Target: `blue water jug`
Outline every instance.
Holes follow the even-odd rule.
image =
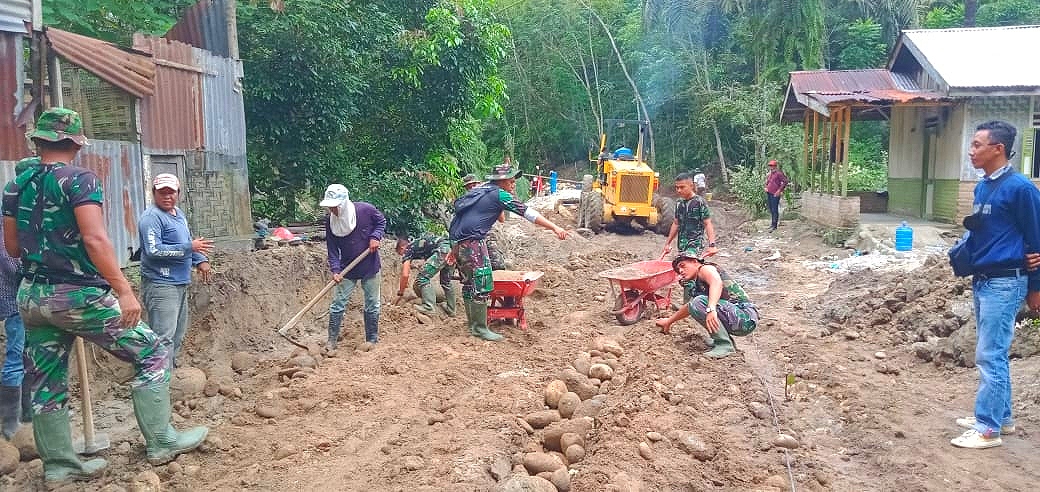
[[[913,234],[913,229],[907,225],[906,221],[903,221],[900,227],[897,227],[895,231],[895,251],[908,251],[912,250]]]

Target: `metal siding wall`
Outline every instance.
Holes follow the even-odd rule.
[[[19,127],[14,124],[14,119],[21,110],[24,80],[24,72],[22,66],[23,34],[0,32],[0,160],[16,160],[30,155],[24,135],[26,131],[24,127]]]
[[[102,181],[104,189],[104,199],[103,208],[108,232],[121,267],[128,266],[130,257],[140,246],[137,224],[140,215],[147,207],[141,147],[135,143],[119,141],[92,140],[90,145],[81,150],[74,164],[94,171]]]
[[[32,0],[0,0],[0,31],[15,32],[24,34],[25,30],[25,21],[32,21]]]
[[[205,50],[194,48],[195,64],[206,72],[202,77],[202,97],[203,119],[205,131],[205,150],[231,156],[246,155],[246,128],[242,90],[239,78],[238,62],[231,59],[215,56]]]
[[[155,94],[141,100],[142,137],[144,148],[150,153],[175,153],[202,148],[204,144],[200,73],[187,69],[177,68],[156,64]],[[157,60],[164,60],[188,67],[196,67],[192,47],[186,44],[159,38],[144,37],[143,42]]]
[[[168,39],[179,41],[210,51],[220,56],[229,56],[227,25],[226,4],[225,0],[203,0],[185,11],[178,23],[164,36]]]
[[[0,187],[5,186],[9,181],[13,180],[16,175],[14,171],[17,161],[0,160]]]

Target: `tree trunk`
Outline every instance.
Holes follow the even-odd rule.
[[[725,161],[723,149],[719,130],[716,122],[712,119],[712,127],[716,144],[717,154],[719,159],[720,169],[720,173],[724,184],[728,184],[728,173]]]
[[[965,0],[965,10],[964,27],[975,27],[976,23],[976,17],[978,6],[978,0]]]

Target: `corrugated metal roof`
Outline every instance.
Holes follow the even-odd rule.
[[[153,54],[156,65],[156,90],[152,96],[141,99],[142,139],[147,153],[165,152],[180,152],[202,148],[204,144],[200,76],[203,71],[196,65],[193,48],[186,44],[161,38],[134,35],[134,48]]]
[[[892,64],[896,60],[901,49],[908,49],[922,66],[945,85],[950,96],[997,92],[1008,95],[1025,95],[1040,94],[1040,64],[1035,51],[1040,44],[1040,26],[1008,26],[1001,27],[903,31],[892,57]]]
[[[24,136],[26,129],[15,124],[15,118],[21,110],[23,102],[24,72],[22,68],[23,56],[23,34],[0,32],[0,160],[16,160],[29,155],[29,150]]]
[[[73,164],[94,171],[102,181],[104,193],[103,209],[107,230],[121,267],[128,266],[131,256],[140,246],[137,224],[140,214],[147,206],[145,193],[148,188],[145,184],[141,148],[138,144],[120,141],[92,140],[90,145],[81,150]]]
[[[156,73],[155,65],[149,56],[125,51],[111,43],[53,28],[46,28],[45,32],[51,48],[64,59],[87,70],[108,82],[138,97],[144,97],[153,94]]]
[[[881,106],[918,102],[941,101],[948,99],[936,92],[918,90],[914,81],[904,76],[897,76],[885,69],[865,69],[863,70],[843,70],[839,71],[825,70],[791,72],[787,95],[781,119],[786,122],[802,120],[803,111],[807,107],[824,115],[829,115],[829,106],[855,104]]]
[[[31,22],[32,6],[32,0],[0,0],[0,31],[7,32],[15,32],[24,34],[26,30],[25,22]]]
[[[203,0],[186,10],[177,24],[166,33],[165,38],[186,43],[195,47],[205,49],[223,57],[230,57],[227,27],[227,2],[223,0]]]
[[[202,104],[205,133],[205,149],[227,155],[246,155],[246,128],[240,70],[241,66],[238,61],[214,55],[205,50],[194,49],[196,64],[207,73],[201,76],[203,96]]]

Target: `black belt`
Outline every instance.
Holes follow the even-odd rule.
[[[40,283],[48,285],[67,284],[77,285],[87,287],[110,287],[103,277],[85,277],[66,274],[58,274],[39,272],[23,272],[23,278],[30,283]]]
[[[1011,269],[995,270],[974,274],[974,278],[982,280],[993,278],[1002,278],[1023,276],[1027,274],[1026,270],[1022,268]]]

